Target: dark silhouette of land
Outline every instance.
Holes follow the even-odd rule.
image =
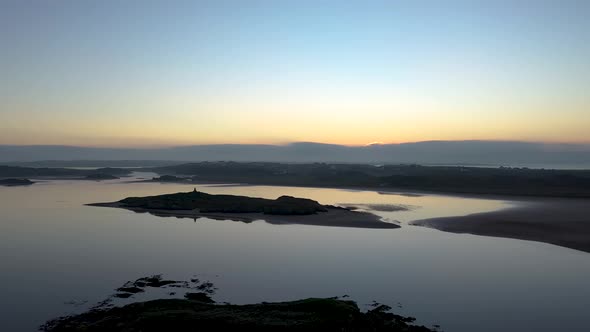
[[[150,181],[157,182],[171,182],[175,183],[190,182],[190,179],[189,179],[182,177],[175,176],[169,175],[163,175],[159,177],[155,177]]]
[[[197,210],[204,213],[210,212],[241,213],[261,213],[275,215],[308,215],[320,212],[326,212],[327,208],[313,200],[288,196],[282,196],[274,200],[232,195],[214,195],[194,190],[190,192],[170,194],[156,196],[142,197],[134,197],[126,198],[118,202],[124,207],[163,210]]]
[[[273,224],[299,224],[346,227],[377,228],[400,228],[397,224],[382,222],[378,216],[365,212],[354,211],[345,208],[328,205],[322,205],[313,200],[288,196],[282,196],[274,200],[232,195],[212,195],[194,190],[190,192],[143,197],[132,197],[111,203],[99,203],[89,204],[90,206],[111,207],[123,208],[138,212],[147,212],[160,216],[169,216],[195,218],[206,217],[216,219],[228,219],[249,222],[255,220],[264,220]]]
[[[1,162],[2,165],[7,166],[34,167],[32,168],[70,168],[75,167],[102,168],[113,167],[117,168],[122,167],[126,168],[153,167],[176,165],[180,163],[179,161],[159,160],[80,160],[70,159],[68,160],[46,160],[24,161]]]
[[[377,190],[423,191],[462,194],[526,196],[567,197],[590,198],[590,170],[559,170],[499,167],[495,168],[451,166],[386,165],[316,163],[306,164],[298,164],[255,162],[248,163],[228,162],[201,162],[159,167],[138,168],[134,170],[157,172],[160,176],[146,181],[157,182],[202,183],[233,183],[265,185],[299,186],[370,189]],[[0,178],[62,178],[104,180],[129,175],[133,170],[119,168],[101,168],[93,170],[61,168],[37,168],[10,166],[0,166]]]
[[[590,197],[590,171],[580,170],[550,170],[519,168],[490,168],[447,166],[395,165],[338,164],[319,163],[307,164],[261,163],[210,162],[203,162],[145,169],[164,175],[167,182],[175,180],[172,176],[180,177],[179,182],[187,182],[187,179],[195,183],[236,183],[266,185],[301,186],[345,188],[367,188],[377,190],[389,189],[471,194],[561,197]]]
[[[94,173],[86,176],[85,179],[92,180],[100,181],[103,180],[110,180],[119,179],[119,177],[114,175],[101,173]]]
[[[61,178],[84,179],[97,179],[101,178],[106,179],[110,177],[115,178],[121,176],[128,176],[132,171],[128,169],[107,167],[90,170],[84,169],[58,168],[50,168],[46,167],[42,168],[38,168],[14,166],[0,166],[0,178],[15,177],[40,178]]]
[[[590,197],[590,170],[553,170],[503,167],[495,168],[453,166],[387,165],[313,163],[307,164],[269,163],[257,162],[247,163],[229,162],[201,162],[159,167],[140,168],[135,170],[156,172],[162,176],[147,181],[190,183],[233,183],[269,185],[347,188],[364,188],[378,190],[390,189],[406,191],[423,191],[468,194],[564,197]],[[65,178],[103,180],[129,175],[133,170],[118,168],[101,168],[92,170],[61,168],[37,168],[10,166],[0,166],[0,178]]]
[[[104,310],[97,310],[66,318],[43,330],[47,332],[71,332],[78,331],[93,332],[98,331],[127,332],[174,331],[178,332],[189,331],[232,331],[236,330],[247,331],[379,331],[404,332],[424,332],[435,331],[425,327],[410,324],[415,320],[388,312],[390,307],[382,305],[367,312],[361,312],[354,301],[329,298],[310,298],[296,301],[242,305],[216,304],[189,297],[189,299],[164,299],[130,304],[123,307]]]
[[[0,179],[0,185],[5,186],[25,186],[34,184],[34,182],[33,182],[28,179],[21,179],[10,178],[6,179]]]
[[[456,217],[438,218],[416,221],[412,224],[435,228],[444,231],[456,233],[467,233],[481,235],[529,240],[548,243],[583,251],[590,252],[590,201],[583,199],[539,199],[522,202],[514,207],[502,210]]]
[[[370,311],[362,312],[354,301],[337,298],[309,298],[295,301],[238,305],[216,303],[211,297],[216,289],[212,283],[193,279],[189,282],[166,280],[157,275],[138,279],[134,282],[129,282],[117,289],[117,293],[85,313],[50,320],[41,327],[42,332],[87,332],[110,331],[114,332],[207,331],[358,331],[421,332],[437,331],[423,326],[414,325],[415,318],[401,316],[390,312],[392,308],[375,302]],[[189,291],[184,295],[184,299],[175,298],[133,303],[120,307],[112,307],[112,299],[117,298],[131,298],[136,294],[155,288],[164,288]]]

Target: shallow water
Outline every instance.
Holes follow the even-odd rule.
[[[126,281],[157,273],[176,279],[187,279],[196,274],[202,279],[210,279],[219,289],[214,299],[236,303],[291,300],[307,297],[326,297],[348,294],[361,305],[376,301],[392,305],[399,314],[416,316],[424,325],[440,324],[445,331],[586,331],[590,292],[587,282],[590,271],[590,254],[541,243],[449,233],[408,225],[409,221],[433,217],[459,215],[493,210],[507,206],[510,202],[434,195],[411,197],[366,191],[260,186],[195,186],[202,191],[274,198],[284,194],[315,199],[325,204],[348,203],[383,204],[400,204],[413,206],[409,211],[374,212],[388,219],[402,223],[402,229],[381,230],[295,225],[271,225],[259,220],[250,224],[234,221],[164,218],[119,209],[88,207],[83,203],[115,201],[128,196],[140,196],[192,190],[195,185],[76,181],[49,181],[26,187],[0,187],[0,331],[33,331],[47,319],[73,312],[78,312],[103,299]],[[86,303],[76,307],[71,301]]]

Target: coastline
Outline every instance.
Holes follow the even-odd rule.
[[[517,205],[496,211],[472,214],[464,216],[447,217],[417,220],[410,223],[412,225],[422,226],[453,233],[460,233],[534,241],[546,243],[590,253],[590,199],[581,199],[538,198],[520,201],[513,200]]]
[[[464,216],[441,217],[410,221],[410,225],[421,226],[458,234],[464,233],[485,236],[509,238],[547,243],[590,253],[590,199],[582,198],[547,197],[486,194],[453,193],[412,190],[401,188],[350,187],[290,185],[286,187],[327,188],[343,190],[370,191],[385,195],[389,194],[418,196],[427,195],[497,200],[501,200],[511,205],[499,210],[472,214]],[[200,213],[190,210],[151,210],[123,207],[118,203],[88,204],[88,205],[124,208],[139,213],[147,213],[164,217],[226,219],[245,222],[251,222],[255,220],[263,220],[271,224],[294,224],[365,228],[398,228],[398,225],[381,221],[379,217],[369,213],[356,211],[354,213],[367,215],[348,215],[334,211],[308,216],[281,216],[252,213]],[[137,183],[190,184],[232,186],[281,186],[272,184],[224,183],[203,181],[195,182],[162,182],[146,180],[144,181],[132,181]]]
[[[521,202],[526,202],[536,200],[558,200],[562,199],[567,200],[585,200],[590,202],[590,197],[572,197],[556,196],[530,195],[499,193],[480,193],[459,191],[427,190],[416,189],[401,187],[394,187],[386,186],[382,187],[358,186],[311,185],[301,184],[275,184],[239,182],[231,182],[231,183],[216,181],[207,181],[203,180],[197,181],[156,181],[147,179],[145,180],[139,180],[123,181],[119,183],[147,183],[170,184],[199,185],[218,187],[242,187],[257,186],[280,187],[308,188],[313,189],[330,189],[354,191],[369,191],[384,195],[395,195],[415,197],[427,196],[444,196],[464,198],[484,199],[495,200]]]
[[[276,225],[293,224],[321,226],[362,228],[381,229],[396,229],[401,227],[399,225],[382,221],[381,217],[367,212],[353,211],[335,208],[328,208],[326,212],[321,212],[309,215],[275,215],[259,213],[221,213],[213,212],[202,213],[195,210],[169,210],[151,209],[128,207],[119,202],[113,202],[109,203],[101,203],[85,204],[88,206],[101,207],[120,208],[132,211],[138,213],[149,213],[156,216],[163,217],[189,218],[192,219],[205,218],[221,220],[228,220],[239,221],[248,223],[257,220],[263,220],[268,223]]]

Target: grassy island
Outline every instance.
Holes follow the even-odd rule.
[[[213,195],[195,190],[191,192],[144,197],[132,197],[121,200],[120,203],[127,207],[151,209],[176,210],[197,210],[201,212],[251,213],[259,213],[281,215],[305,215],[314,214],[318,212],[327,212],[326,208],[317,202],[309,199],[297,198],[289,196],[282,196],[274,200],[269,199],[232,195]]]

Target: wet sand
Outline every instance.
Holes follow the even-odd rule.
[[[590,252],[590,199],[534,199],[516,202],[516,206],[497,211],[473,214],[465,216],[438,218],[414,221],[410,224],[433,228],[443,231],[455,233],[465,233],[488,236],[511,238],[548,243],[582,251]]]
[[[190,218],[193,219],[203,218],[240,221],[248,223],[257,220],[263,220],[271,224],[281,225],[282,224],[294,224],[324,226],[365,228],[382,229],[390,229],[401,228],[396,224],[382,221],[381,217],[367,212],[351,211],[345,209],[333,208],[328,207],[326,212],[320,212],[316,214],[306,215],[274,215],[259,213],[201,213],[196,210],[163,210],[125,207],[127,206],[118,202],[102,203],[86,204],[89,206],[121,208],[133,211],[139,213],[149,213],[156,216],[165,217]]]

